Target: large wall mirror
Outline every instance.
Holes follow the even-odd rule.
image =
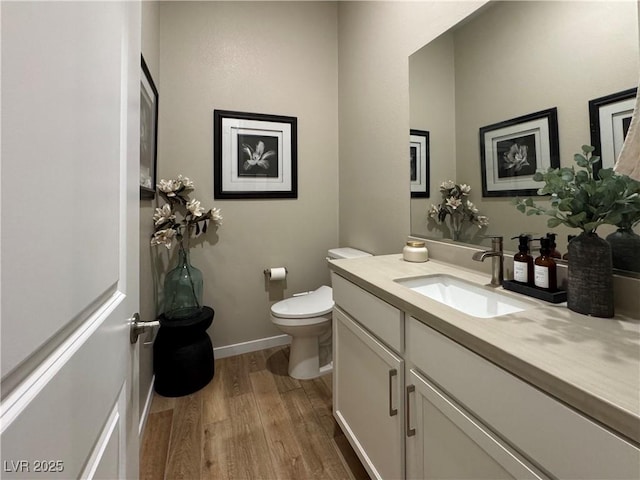
[[[515,196],[483,196],[479,132],[481,128],[539,112],[555,109],[557,117],[560,166],[574,165],[573,155],[581,151],[582,145],[591,143],[589,104],[592,100],[632,89],[637,86],[639,66],[638,7],[636,2],[511,1],[489,3],[468,18],[410,56],[410,129],[429,131],[429,198],[411,198],[411,234],[419,237],[443,239],[452,238],[452,231],[428,219],[430,205],[442,203],[440,185],[448,179],[472,187],[469,197],[481,214],[488,217],[489,225],[482,229],[469,225],[456,240],[467,243],[488,245],[487,235],[504,235],[506,251],[517,251],[517,240],[510,240],[523,231],[541,236],[548,232],[557,233],[558,250],[566,253],[567,237],[580,231],[562,227],[548,229],[546,216],[527,216],[517,211],[513,203]],[[603,238],[616,230],[606,224],[597,230]]]

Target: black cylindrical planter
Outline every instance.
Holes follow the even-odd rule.
[[[611,249],[608,243],[596,234],[583,232],[568,243],[568,273],[567,300],[568,308],[576,312],[597,317],[614,317],[612,262]]]
[[[207,385],[214,376],[214,359],[212,343],[206,329],[212,324],[214,312],[210,307],[203,307],[203,311],[191,317],[178,320],[169,320],[161,316],[160,321],[161,325],[154,343],[153,352],[155,381],[154,388],[157,393],[166,397],[177,397],[191,394]]]

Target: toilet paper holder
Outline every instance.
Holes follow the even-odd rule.
[[[276,270],[275,266],[274,268],[270,268],[264,269],[263,273],[269,280],[272,278],[272,274],[273,270]],[[288,269],[285,267],[278,267],[284,269],[284,274],[287,275],[288,273]]]

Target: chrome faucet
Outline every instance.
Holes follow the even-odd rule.
[[[487,237],[492,239],[492,248],[493,249],[474,253],[472,258],[473,260],[482,262],[488,257],[492,257],[492,276],[490,284],[492,286],[501,286],[503,282],[503,267],[504,263],[503,244],[503,237],[500,236]]]

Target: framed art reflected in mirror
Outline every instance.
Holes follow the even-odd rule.
[[[522,195],[535,195],[540,187],[539,182],[534,181],[533,176],[537,170],[545,171],[549,168],[556,168],[560,166],[559,154],[557,108],[549,109],[515,118],[480,128],[480,148],[483,197],[498,197]]]
[[[601,168],[613,168],[619,155],[632,119],[637,92],[637,87],[594,99],[589,101],[589,110],[591,137],[591,144],[595,149],[594,154],[601,157],[600,163],[594,166],[594,174]]]
[[[418,198],[422,197],[426,198],[430,196],[429,185],[430,180],[429,167],[429,132],[415,129],[410,129],[410,160],[411,198]]]

